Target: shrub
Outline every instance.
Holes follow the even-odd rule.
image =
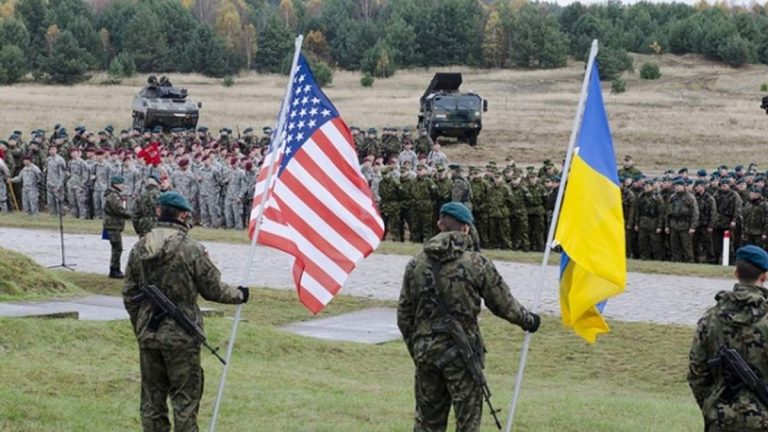
[[[370,73],[366,72],[367,73],[364,73],[360,80],[361,85],[364,87],[372,87],[374,83],[375,79],[374,78]]]
[[[232,87],[235,83],[234,79],[231,76],[227,76],[223,79],[222,84],[225,87]]]
[[[767,90],[768,92],[768,83],[762,83],[760,87],[760,91],[766,92]]]
[[[332,83],[333,77],[333,73],[331,69],[328,64],[322,61],[317,61],[312,67],[313,74],[317,83],[320,87],[324,87]]]
[[[651,62],[647,62],[643,64],[643,65],[640,71],[640,78],[648,80],[655,80],[661,78],[661,73],[658,64]]]
[[[626,88],[626,86],[625,81],[620,77],[616,77],[612,82],[611,89],[611,93],[614,94],[619,94],[625,92]]]
[[[21,49],[15,45],[5,45],[0,51],[0,84],[12,84],[20,80],[27,72],[25,55]]]

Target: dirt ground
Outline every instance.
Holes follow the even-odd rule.
[[[735,69],[703,60],[699,56],[635,56],[636,70],[647,60],[659,62],[663,78],[655,81],[640,81],[638,72],[624,74],[627,92],[617,95],[610,94],[610,83],[604,83],[604,95],[618,157],[631,153],[642,169],[658,170],[685,166],[691,169],[710,168],[722,163],[730,166],[755,162],[762,169],[768,168],[768,156],[764,151],[768,136],[768,117],[759,107],[761,98],[760,85],[768,80],[768,66],[756,65]],[[423,69],[400,71],[391,79],[377,80],[372,88],[361,88],[359,73],[336,71],[333,84],[325,90],[349,124],[364,127],[415,126],[418,110],[418,101],[434,72],[449,70],[464,72],[464,89],[476,91],[488,100],[489,108],[477,148],[458,143],[445,146],[450,158],[468,163],[501,162],[509,156],[520,164],[538,164],[544,159],[562,160],[566,150],[584,70],[584,63],[571,61],[566,68],[542,71],[502,70],[479,70],[463,68]],[[119,85],[101,85],[105,75],[97,74],[89,82],[73,86],[47,86],[29,83],[0,88],[0,136],[6,137],[14,128],[27,132],[38,127],[51,132],[56,122],[71,128],[80,123],[96,131],[109,123],[120,129],[130,125],[131,99],[144,82],[145,75],[125,80]],[[235,77],[235,86],[226,88],[217,80],[195,75],[170,74],[173,84],[188,88],[190,97],[203,103],[200,124],[216,130],[221,127],[260,127],[274,124],[286,82],[286,76],[249,74]]]

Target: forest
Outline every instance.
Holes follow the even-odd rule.
[[[305,34],[303,49],[316,67],[329,73],[333,69],[357,70],[377,78],[385,78],[404,68],[458,65],[487,68],[559,68],[571,60],[584,60],[593,39],[600,40],[601,79],[613,79],[634,66],[629,53],[660,54],[695,54],[736,67],[752,63],[768,63],[768,17],[765,4],[741,7],[703,1],[697,4],[642,2],[630,5],[615,1],[586,5],[577,2],[564,7],[553,3],[518,0],[65,0],[0,0],[0,84],[10,84],[27,79],[49,83],[73,83],[86,79],[91,71],[106,71],[115,78],[148,72],[200,73],[211,77],[227,77],[245,70],[278,73],[288,72],[295,34]]]

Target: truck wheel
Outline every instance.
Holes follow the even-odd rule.
[[[475,146],[477,145],[477,134],[470,134],[468,137],[468,141],[469,145],[474,147]]]

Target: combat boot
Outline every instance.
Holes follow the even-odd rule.
[[[109,278],[118,279],[122,279],[124,278],[124,274],[118,269],[120,268],[110,268]]]

